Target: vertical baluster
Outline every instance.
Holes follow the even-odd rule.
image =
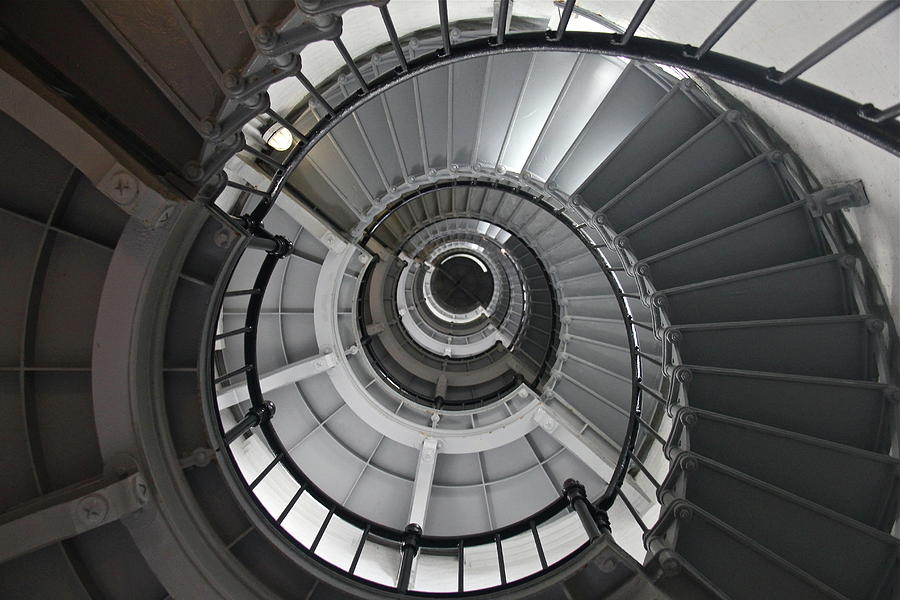
[[[784,73],[780,75],[772,69],[769,75],[769,79],[779,84],[788,83],[854,38],[898,8],[900,8],[900,3],[896,0],[885,0],[862,17],[854,22],[813,51]]]
[[[252,481],[250,485],[250,489],[253,490],[271,471],[281,460],[284,457],[280,454],[277,454],[274,458],[258,476]]]
[[[685,50],[685,55],[691,58],[701,59],[757,0],[741,0],[705,40],[697,50],[693,51]]]
[[[214,339],[216,341],[228,338],[229,337],[243,333],[245,333],[251,329],[243,326],[242,328],[240,328],[221,333],[216,335]]]
[[[504,44],[507,25],[509,6],[509,0],[500,0],[498,15],[496,41],[497,46]]]
[[[243,151],[247,152],[260,160],[261,160],[276,169],[280,169],[284,167],[280,162],[273,158],[256,149],[249,145],[245,144],[242,149]]]
[[[333,117],[335,114],[334,110],[331,106],[318,91],[312,83],[302,73],[298,72],[296,77],[308,92],[325,111],[329,117]]]
[[[214,379],[213,383],[218,384],[231,378],[241,374],[249,371],[253,369],[253,364],[249,365],[246,365],[240,368],[227,373],[218,377]]]
[[[341,55],[345,63],[359,83],[360,87],[363,92],[368,91],[368,86],[366,82],[342,41],[339,37],[332,40]]]
[[[370,526],[368,523],[363,531],[355,553],[353,559],[349,568],[349,573],[352,575],[355,571],[362,553],[364,546],[367,541],[370,531],[371,524]]]
[[[290,501],[277,518],[276,522],[280,525],[284,520],[297,502],[304,491],[306,486],[306,482],[303,482],[298,489]]]
[[[320,527],[314,540],[309,549],[311,552],[315,553],[316,549],[322,538],[333,516],[336,508],[332,506]]]
[[[503,555],[501,539],[499,534],[495,534],[494,537],[498,559],[499,571],[501,581],[501,585],[507,585],[507,578],[506,574],[505,563]]]
[[[408,66],[392,20],[386,4],[379,8],[386,29],[395,53],[399,61],[401,70],[404,72],[408,71]]]
[[[627,498],[624,493],[621,489],[615,490],[622,500],[626,507],[637,523],[645,535],[649,530],[647,526],[646,526],[634,507],[631,503]]]
[[[613,39],[612,43],[616,45],[625,45],[629,43],[632,38],[647,14],[654,3],[654,0],[643,0],[641,4],[630,22],[625,32],[618,37]]]
[[[534,521],[530,520],[530,525],[539,559],[541,564],[542,570],[548,569],[548,566],[542,545],[537,527]]]
[[[458,544],[457,559],[458,557],[458,592],[461,593],[464,591],[464,542],[461,538]]]
[[[227,181],[225,185],[228,187],[249,193],[250,194],[261,196],[267,196],[266,192],[249,186],[230,181]]]
[[[438,0],[439,14],[441,31],[443,43],[443,48],[444,56],[449,56],[451,49],[450,29],[449,22],[447,0]]]
[[[562,40],[567,28],[575,4],[575,0],[566,0],[565,5],[562,12],[557,30],[553,36],[551,36],[551,40],[556,41]]]
[[[655,479],[643,463],[632,451],[629,451],[629,456],[637,465],[642,473],[645,475],[654,487],[655,489],[659,490],[660,486],[659,482]]]
[[[292,124],[273,110],[271,108],[264,110],[265,114],[290,131],[294,137],[303,142],[307,142],[308,138],[303,134]]]

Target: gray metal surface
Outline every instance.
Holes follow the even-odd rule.
[[[642,325],[644,420],[622,497],[611,512],[614,536],[635,527],[621,502],[645,518],[661,476],[661,520],[645,535],[646,572],[603,539],[578,560],[508,591],[517,597],[590,597],[601,590],[612,597],[739,598],[890,598],[896,595],[896,393],[882,348],[895,332],[871,311],[855,279],[859,265],[827,230],[818,198],[828,195],[797,173],[796,160],[717,99],[644,65],[589,54],[529,51],[481,56],[435,68],[373,97],[324,135],[290,178],[291,191],[328,223],[323,225],[282,197],[265,226],[289,238],[297,251],[279,263],[263,303],[255,364],[277,409],[273,424],[298,464],[331,497],[373,522],[402,528],[416,513],[432,534],[485,531],[527,516],[558,495],[562,478],[579,477],[594,497],[608,481],[629,427],[632,376],[622,312],[597,260],[616,268],[632,319]],[[212,217],[175,229],[192,243],[169,245],[170,263],[149,269],[155,288],[139,281],[157,249],[118,242],[125,218],[57,156],[23,137],[24,152],[8,155],[0,221],[10,258],[2,317],[9,332],[2,384],[12,423],[4,432],[10,484],[0,494],[5,509],[123,465],[116,452],[139,452],[152,480],[154,503],[139,515],[3,564],[0,588],[10,595],[122,596],[121,572],[129,574],[136,595],[328,598],[381,595],[305,554],[264,518],[276,506],[302,547],[328,552],[348,530],[313,505],[291,512],[293,489],[280,466],[266,467],[272,451],[255,431],[234,443],[236,463],[210,464],[214,427],[233,424],[248,409],[242,396],[218,403],[205,391],[212,358],[197,352],[216,333],[241,329],[247,299],[227,297],[222,315],[211,314],[239,232]],[[522,187],[550,200],[542,209],[493,191],[442,194],[434,203],[399,212],[377,254],[388,255],[408,236],[448,217],[485,218],[518,234],[547,268],[546,282],[559,299],[559,320],[536,311],[527,321],[522,360],[535,362],[548,331],[559,325],[559,343],[544,386],[461,418],[403,404],[366,361],[354,323],[360,276],[369,257],[352,243],[387,204],[426,184],[475,178]],[[212,142],[236,120],[202,123],[199,115],[248,114],[262,106],[247,89],[291,76],[296,65],[278,51],[334,34],[340,22],[313,5],[251,3],[226,14],[172,3],[139,32],[119,7],[91,1],[66,13],[81,27],[90,13],[109,37],[85,47],[137,63],[114,97],[93,64],[84,70],[85,86],[137,136],[144,135],[161,172],[197,154],[196,129]],[[398,340],[387,353],[428,391],[479,384],[499,375],[488,368],[467,378]],[[372,402],[395,410],[384,422],[358,415],[340,379],[359,381]],[[243,367],[243,336],[215,340],[219,374]],[[147,86],[146,76],[171,105],[139,114],[121,102]],[[241,256],[228,289],[251,288],[263,254],[254,249]],[[399,554],[388,552],[380,559],[364,558],[367,576],[394,586]],[[525,574],[535,555],[466,576],[499,582]],[[357,79],[340,76],[323,86],[322,95],[335,107],[358,88]],[[134,357],[115,349],[129,349],[120,298],[138,306]],[[305,132],[328,108],[319,103],[306,111],[299,93],[292,121]],[[51,54],[56,42],[24,13],[17,23]],[[364,78],[393,68],[397,60],[387,52],[361,67]],[[152,54],[154,33],[177,30],[167,53]],[[289,14],[276,36],[252,27]],[[498,424],[516,420],[518,410],[529,426],[510,433]],[[222,399],[245,380],[241,373],[223,382]],[[415,428],[433,433],[427,445],[408,436]],[[42,570],[60,574],[46,583],[33,581]],[[94,326],[102,293],[106,320]],[[120,279],[103,280],[113,259]],[[409,57],[426,49],[404,41]],[[75,54],[57,65],[70,73]],[[202,400],[213,428],[203,428]],[[529,299],[548,302],[535,287]]]

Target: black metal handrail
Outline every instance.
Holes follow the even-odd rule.
[[[251,289],[237,292],[249,298],[244,327],[228,334],[235,335],[243,332],[245,367],[210,380],[210,384],[241,373],[245,374],[251,406],[246,416],[228,431],[220,428],[224,449],[233,470],[240,473],[230,449],[230,444],[254,428],[258,428],[273,454],[273,460],[248,485],[248,496],[274,528],[281,529],[281,522],[302,494],[306,493],[328,509],[328,514],[316,536],[316,541],[321,538],[332,516],[336,516],[364,532],[360,542],[361,546],[369,539],[380,539],[400,546],[401,552],[411,533],[373,523],[337,503],[304,474],[280,439],[272,423],[276,408],[262,394],[258,371],[255,367],[258,324],[263,299],[272,274],[279,260],[290,253],[291,246],[285,239],[268,233],[260,226],[247,219],[243,222],[251,238],[248,247],[258,247],[267,251]],[[623,442],[623,454],[616,468],[615,485],[611,484],[599,501],[588,506],[582,487],[580,494],[564,489],[563,495],[536,513],[515,523],[487,532],[462,536],[434,536],[416,535],[416,549],[448,550],[495,544],[498,550],[498,563],[505,574],[501,541],[531,530],[539,553],[543,557],[538,526],[569,510],[577,511],[589,538],[588,542],[575,549],[565,558],[551,565],[542,560],[542,569],[511,583],[519,585],[558,567],[579,554],[596,536],[602,525],[608,530],[608,520],[605,513],[619,489],[634,445],[636,427],[629,425],[629,436]],[[300,487],[286,509],[278,518],[273,518],[251,491],[280,463],[298,483]],[[399,590],[406,594],[417,595],[421,593],[408,590],[408,580],[399,579],[395,589],[360,578],[368,585],[387,590]],[[316,554],[314,544],[307,548],[295,541],[295,546],[327,567],[342,571]],[[603,268],[614,288],[620,292],[617,296],[626,316],[625,296],[615,279],[613,271]],[[631,419],[633,423],[640,410],[640,386],[633,385],[634,404]],[[632,344],[631,356],[639,374],[638,349]],[[627,326],[629,340],[635,339],[633,327]],[[358,549],[352,567],[357,564],[362,549]],[[461,582],[464,562],[458,563]],[[503,576],[499,589],[509,584]],[[477,593],[489,592],[491,588],[480,588]],[[343,573],[357,578],[351,569]],[[220,301],[226,296],[236,294],[224,292]],[[433,595],[429,591],[420,595]]]
[[[274,405],[263,398],[258,371],[251,366],[256,352],[256,335],[263,297],[277,262],[289,252],[291,246],[284,239],[275,237],[277,246],[267,252],[250,293],[244,328],[244,358],[250,366],[237,370],[245,374],[251,405],[247,415],[226,432],[220,425],[221,445],[229,466],[236,474],[242,475],[230,448],[231,442],[257,427],[273,454],[273,459],[248,485],[248,497],[276,530],[282,530],[281,523],[303,493],[307,494],[329,510],[314,539],[308,548],[295,541],[295,546],[324,566],[363,581],[367,585],[387,591],[398,591],[410,595],[433,596],[433,592],[419,592],[408,589],[408,569],[404,580],[402,571],[396,587],[386,586],[354,575],[364,545],[370,540],[381,540],[398,546],[402,554],[410,539],[410,529],[403,531],[374,523],[337,503],[308,478],[292,458],[275,430],[272,421],[275,412]],[[583,495],[576,495],[574,500],[565,488],[559,498],[529,517],[512,524],[487,532],[460,536],[428,536],[415,533],[415,550],[456,550],[461,553],[467,548],[495,544],[498,550],[498,564],[504,569],[501,541],[528,531],[532,532],[542,563],[542,569],[511,583],[518,585],[564,565],[584,548],[583,544],[555,563],[548,565],[544,558],[538,526],[569,510],[578,511],[578,502],[583,501]],[[344,570],[321,558],[315,551],[333,515],[362,530],[360,542],[349,569]],[[300,485],[298,489],[279,517],[273,517],[251,491],[278,465],[282,465]],[[465,590],[462,585],[464,562],[458,561],[460,594],[489,592],[492,588]],[[605,522],[605,516],[590,514],[591,522],[582,522],[589,533],[598,526],[593,521]],[[499,587],[508,585],[504,578]]]
[[[273,454],[273,460],[248,485],[248,495],[275,528],[280,529],[282,520],[304,492],[327,508],[329,517],[325,519],[316,535],[316,541],[320,540],[333,515],[364,531],[361,546],[369,539],[379,539],[408,548],[409,532],[378,525],[347,509],[332,499],[304,474],[280,439],[272,423],[276,408],[262,394],[258,371],[255,367],[258,324],[264,296],[278,261],[290,253],[292,245],[283,238],[270,234],[247,217],[242,222],[250,237],[247,247],[261,248],[267,252],[251,289],[223,293],[219,303],[226,297],[245,296],[249,298],[244,327],[227,333],[229,336],[243,334],[245,366],[219,377],[210,378],[210,384],[244,373],[252,406],[246,416],[228,431],[219,428],[231,468],[240,473],[230,449],[230,444],[254,428],[258,428]],[[543,556],[538,526],[568,510],[577,511],[591,543],[602,524],[608,531],[608,521],[601,501],[587,507],[584,492],[572,492],[567,487],[559,498],[531,516],[509,525],[487,532],[462,536],[428,536],[416,534],[416,549],[448,550],[453,548],[462,553],[464,548],[496,544],[501,574],[505,574],[501,541],[531,530],[539,552]],[[300,487],[281,516],[273,518],[251,491],[280,463],[298,483]],[[550,565],[544,559],[540,570],[512,583],[518,585],[565,564],[587,546],[583,545],[573,550],[566,558]],[[365,579],[366,584],[379,588],[399,590],[412,596],[420,593],[408,590],[408,581],[401,578],[395,589]],[[308,548],[294,542],[303,551],[331,569],[342,570],[317,556],[314,543]],[[635,442],[627,439],[622,443],[629,456]],[[619,290],[612,271],[604,269],[614,288]],[[633,388],[639,411],[640,389],[636,384]],[[362,549],[358,549],[352,566],[357,564]],[[458,562],[461,582],[464,562]],[[505,577],[501,577],[501,588],[509,584]],[[624,307],[625,295],[621,292],[618,296]],[[492,588],[481,588],[476,593],[488,592]],[[637,358],[637,349],[632,348],[632,358]],[[355,577],[352,569],[344,572]],[[600,500],[609,496],[609,489]],[[629,326],[629,338],[633,332]]]
[[[254,221],[261,222],[297,166],[312,146],[345,117],[370,98],[396,85],[440,66],[476,57],[505,52],[555,50],[605,54],[672,66],[738,85],[800,109],[845,129],[895,154],[900,154],[900,123],[894,119],[900,114],[900,103],[880,111],[870,104],[861,104],[828,90],[798,79],[800,75],[895,10],[900,4],[897,0],[885,0],[874,9],[819,47],[785,73],[728,55],[712,52],[712,48],[752,5],[752,0],[745,0],[731,11],[698,48],[670,41],[634,36],[636,29],[653,4],[653,0],[643,1],[625,33],[567,32],[568,16],[573,12],[587,16],[593,14],[574,6],[573,0],[567,0],[561,5],[565,16],[556,32],[506,34],[501,29],[499,38],[488,38],[451,46],[445,2],[438,1],[444,47],[408,63],[397,40],[387,6],[381,6],[381,13],[390,36],[393,48],[401,67],[366,83],[360,93],[349,97],[337,107],[330,106],[299,69],[295,75],[318,103],[326,110],[326,115],[306,135],[300,134],[300,142],[291,150],[286,161],[277,166],[271,184],[253,214]],[[208,181],[235,152],[245,147],[241,138],[238,143],[232,144],[198,171],[200,183]],[[595,14],[596,21],[608,22]]]

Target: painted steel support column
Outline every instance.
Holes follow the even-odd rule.
[[[439,442],[436,438],[426,438],[420,452],[416,470],[409,518],[408,522],[424,527],[428,504],[430,497],[435,469]]]

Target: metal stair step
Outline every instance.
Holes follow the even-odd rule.
[[[685,84],[674,87],[653,110],[590,175],[577,192],[592,210],[599,209],[641,176],[701,130],[713,120],[713,116],[690,95],[689,86]]]
[[[664,251],[640,261],[638,271],[649,275],[656,289],[664,289],[812,258],[822,254],[822,246],[807,210],[805,202],[796,202],[750,220],[698,239]]]
[[[801,434],[873,452],[886,453],[890,450],[889,420],[891,404],[890,395],[897,395],[897,390],[884,384],[859,381],[690,366],[681,368],[689,373],[689,382],[681,384],[687,387],[687,406]]]
[[[662,500],[681,498],[701,508],[847,597],[857,599],[870,598],[883,580],[900,543],[896,538],[860,523],[698,455],[683,453],[676,458],[673,469],[662,485],[659,496]]]
[[[896,503],[898,461],[894,458],[743,420],[691,408],[679,410],[677,423],[667,449],[670,455],[677,448],[698,454],[874,528],[884,530],[893,520]]]
[[[385,176],[372,138],[360,119],[360,114],[354,114],[352,118],[346,119],[334,127],[330,134],[331,138],[347,157],[371,194],[377,197],[386,193],[391,183]]]
[[[769,551],[756,542],[695,505],[683,500],[671,503],[647,537],[650,547],[662,546],[661,555],[654,560],[688,562],[681,568],[700,573],[719,591],[720,597],[732,600],[801,600],[846,599],[841,595]],[[656,583],[664,590],[668,589],[664,579]],[[668,558],[673,551],[675,555],[674,560]],[[686,599],[693,596],[681,596]]]
[[[315,167],[312,161],[304,160],[293,173],[290,179],[291,184],[302,192],[304,196],[316,199],[315,206],[329,220],[343,230],[348,231],[354,227],[358,220],[357,216],[346,204],[328,181]]]
[[[830,255],[665,290],[654,295],[654,302],[662,302],[669,320],[673,324],[810,317],[844,315],[852,311],[852,304],[847,282],[847,266],[853,265],[853,259],[846,255]]]
[[[610,443],[620,449],[627,432],[629,406],[623,409],[620,405],[625,405],[625,401],[621,399],[626,397],[630,400],[630,390],[624,389],[603,388],[602,392],[595,388],[563,372],[554,388],[554,396],[567,407],[586,422],[592,425],[603,434]]]
[[[680,355],[682,363],[708,366],[871,381],[876,376],[872,348],[873,334],[880,330],[881,322],[865,315],[846,316],[716,323],[712,324],[682,325],[670,328],[665,333],[666,339],[673,340]]]
[[[754,156],[739,132],[740,112],[729,111],[722,114],[612,199],[600,211],[613,230],[620,231],[636,223],[733,170]]]
[[[665,87],[644,67],[632,60],[621,72],[597,105],[590,99],[595,97],[598,84],[603,87],[613,71],[605,61],[588,55],[576,71],[572,73],[574,77],[544,127],[526,167],[538,177],[555,182],[561,190],[574,192],[605,158],[615,151],[618,146],[655,108],[670,91]],[[586,114],[586,109],[593,112]]]
[[[641,259],[713,233],[773,210],[794,200],[775,166],[778,151],[758,156],[628,228],[620,231],[620,236],[627,239],[628,248]]]

